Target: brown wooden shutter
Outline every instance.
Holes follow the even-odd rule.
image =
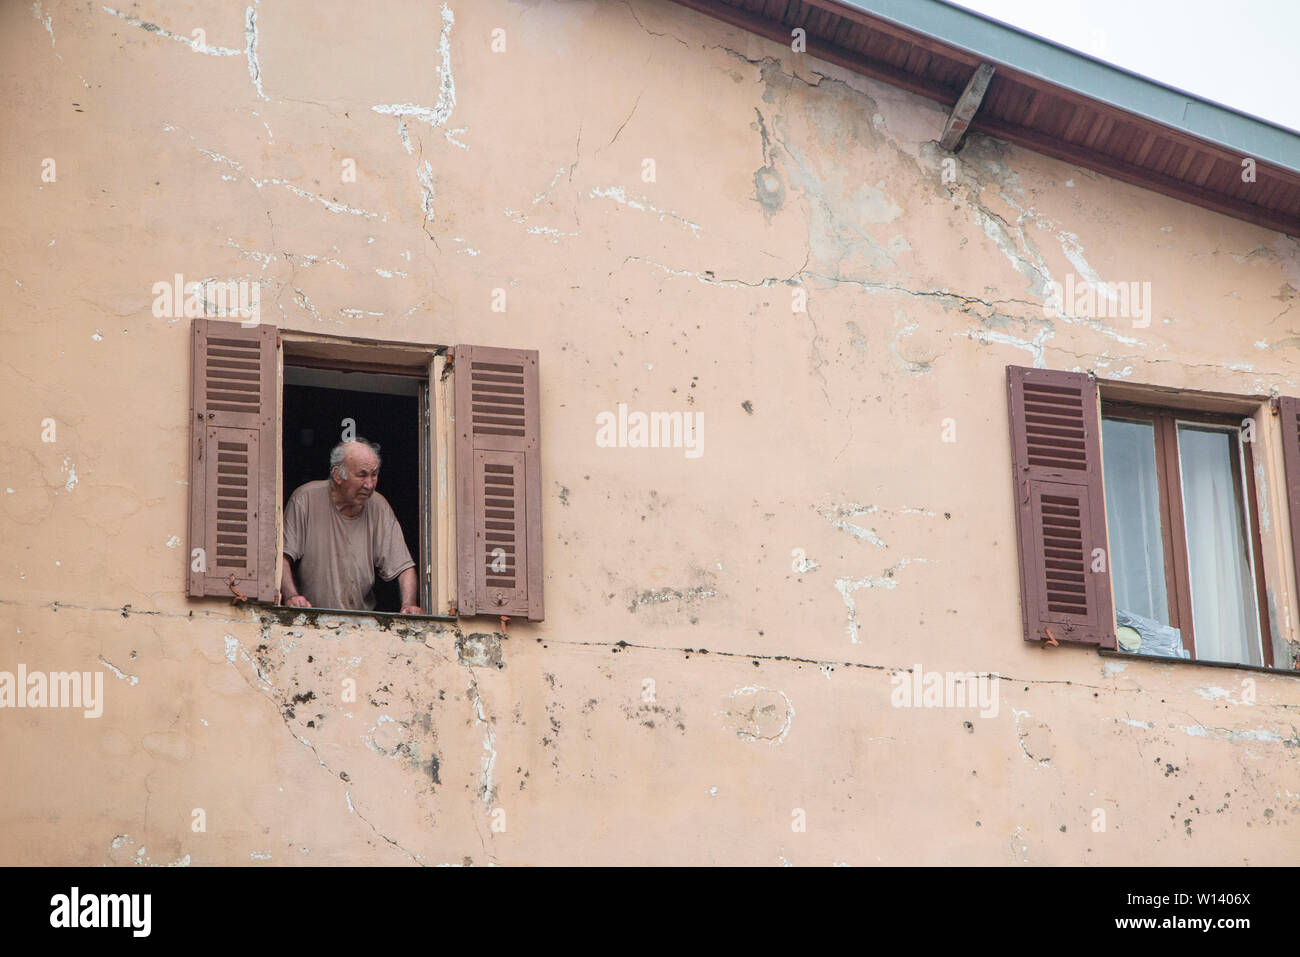
[[[190,596],[242,594],[263,601],[276,602],[279,576],[276,518],[276,327],[263,324],[244,328],[239,322],[195,318],[192,325],[192,438],[190,492],[190,549],[187,561]],[[195,549],[203,549],[204,571],[195,570]]]
[[[1297,587],[1300,588],[1300,398],[1281,396],[1278,400],[1278,409],[1281,421],[1283,458],[1285,468],[1287,496],[1295,574],[1297,578]]]
[[[538,355],[536,351],[457,345],[454,354],[456,441],[455,449],[459,615],[490,614],[543,619],[543,602]]]
[[[1025,640],[1053,639],[1115,647],[1114,617],[1107,546],[1096,383],[1088,374],[1008,366],[1007,373]]]

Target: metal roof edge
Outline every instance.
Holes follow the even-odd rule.
[[[1300,173],[1300,133],[1132,73],[970,10],[938,0],[834,0],[839,5],[871,15],[1004,66],[1102,102],[1167,127],[1274,166]]]

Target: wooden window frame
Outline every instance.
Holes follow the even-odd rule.
[[[1190,569],[1177,434],[1179,423],[1228,427],[1238,430],[1234,451],[1234,491],[1248,529],[1249,559],[1254,585],[1254,604],[1259,624],[1263,668],[1273,669],[1273,643],[1269,618],[1255,473],[1254,442],[1241,440],[1242,414],[1160,406],[1112,399],[1101,396],[1099,422],[1108,419],[1150,422],[1153,426],[1158,491],[1160,498],[1160,520],[1170,626],[1178,629],[1192,661],[1254,668],[1250,662],[1227,662],[1197,657],[1190,587]],[[1105,459],[1103,447],[1102,468],[1104,477]]]

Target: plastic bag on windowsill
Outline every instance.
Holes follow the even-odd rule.
[[[1151,655],[1185,659],[1190,658],[1190,652],[1183,648],[1179,629],[1161,624],[1155,620],[1121,610],[1116,610],[1118,632],[1117,638],[1120,650],[1138,654]]]

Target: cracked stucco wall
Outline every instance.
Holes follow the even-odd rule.
[[[946,182],[938,106],[663,2],[390,4],[375,18],[346,3],[140,3],[121,8],[51,2],[0,9],[6,91],[0,196],[11,226],[0,235],[0,317],[10,453],[0,467],[0,669],[104,669],[105,714],[0,710],[0,751],[12,772],[0,796],[0,862],[92,864],[985,863],[1294,863],[1300,856],[1300,685],[1291,678],[1027,647],[1021,639],[1003,371],[1008,363],[1095,370],[1102,377],[1230,393],[1300,392],[1300,247],[1295,240],[985,138],[972,137]],[[183,598],[188,485],[189,320],[151,315],[152,285],[175,274],[258,283],[263,318],[285,328],[424,342],[521,346],[541,350],[547,621],[400,626],[364,617],[290,616]],[[598,447],[594,416],[623,402],[635,409],[708,413],[705,453]],[[1064,276],[1153,283],[1151,326],[1112,319],[1049,318],[1044,299]],[[891,707],[894,680],[921,669],[1001,674],[999,709]],[[1269,569],[1278,619],[1294,638],[1295,601],[1284,562]],[[1277,517],[1277,469],[1261,475]]]

